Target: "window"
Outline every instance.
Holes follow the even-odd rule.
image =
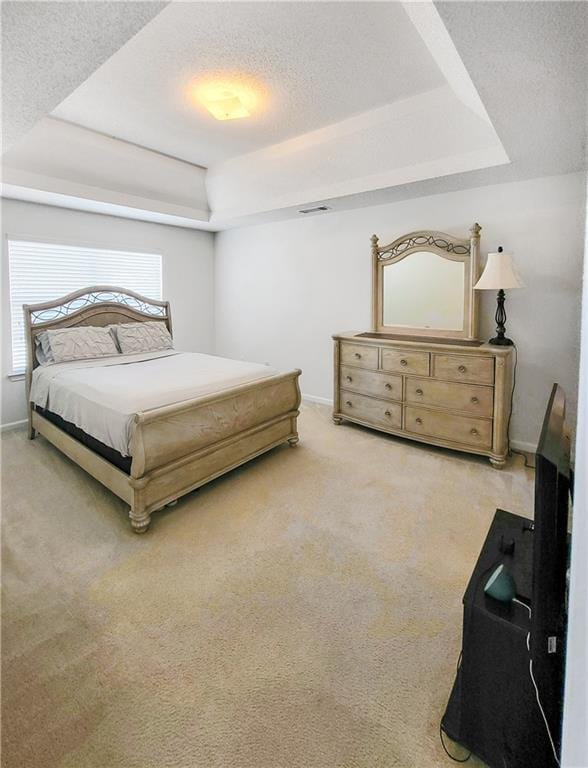
[[[56,299],[73,291],[93,285],[110,285],[129,289],[153,299],[161,299],[161,256],[157,254],[134,253],[83,247],[76,247],[8,239],[12,340],[12,364],[14,373],[24,372],[26,365],[26,346],[22,306]]]

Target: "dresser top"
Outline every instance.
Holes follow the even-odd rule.
[[[513,353],[513,346],[496,346],[477,340],[455,339],[457,340],[384,333],[379,333],[371,331],[347,331],[332,335],[333,339],[371,345],[421,349],[444,351],[454,353],[463,353],[487,356],[489,355],[507,357]]]

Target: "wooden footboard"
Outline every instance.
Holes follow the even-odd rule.
[[[298,380],[301,372],[296,370],[203,397],[137,414],[133,442],[133,458],[130,481],[133,493],[130,516],[133,529],[139,533],[147,529],[153,511],[258,455],[284,442],[294,445],[298,442],[297,419],[301,397]]]
[[[139,478],[155,469],[206,447],[236,436],[254,427],[270,422],[279,417],[296,412],[300,403],[300,394],[298,386],[299,370],[252,382],[216,393],[137,414],[132,442],[132,460],[131,477]]]

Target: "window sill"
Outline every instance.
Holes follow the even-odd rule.
[[[6,379],[7,378],[12,381],[17,381],[24,380],[25,378],[25,373],[24,371],[20,372],[16,371],[18,372],[11,372],[6,375]]]

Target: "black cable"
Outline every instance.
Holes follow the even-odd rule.
[[[511,448],[510,439],[510,428],[513,410],[514,400],[514,396],[516,385],[516,378],[518,359],[518,350],[516,345],[513,341],[513,345],[515,353],[515,357],[513,373],[513,385],[511,393],[509,417],[508,416],[507,429],[507,436],[508,454],[511,455],[515,454],[524,457],[524,465],[526,468],[535,469],[534,465],[528,462],[527,453]]]
[[[440,740],[443,748],[445,752],[453,761],[458,762],[466,762],[471,758],[472,752],[470,751],[467,757],[463,759],[457,758],[450,754],[444,742],[443,737],[443,730],[441,722],[440,724],[439,729],[440,736]],[[458,673],[460,669],[463,653],[461,650],[460,652],[456,666],[456,673]]]
[[[446,746],[443,739],[443,729],[441,723],[439,726],[439,732],[441,744],[445,752],[449,758],[455,762],[464,763],[468,761],[472,755],[471,750],[467,756],[467,757],[461,759],[451,755]]]
[[[513,347],[515,351],[515,359],[513,371],[513,386],[511,391],[510,408],[508,420],[507,425],[507,445],[509,454],[511,453],[510,442],[510,426],[512,417],[514,400],[514,394],[516,386],[516,376],[518,360],[518,350],[515,343],[513,342]]]
[[[525,468],[529,468],[530,469],[535,470],[535,465],[528,462],[528,454],[523,451],[521,451],[514,449],[510,449],[509,453],[522,456],[524,460],[524,464]]]

